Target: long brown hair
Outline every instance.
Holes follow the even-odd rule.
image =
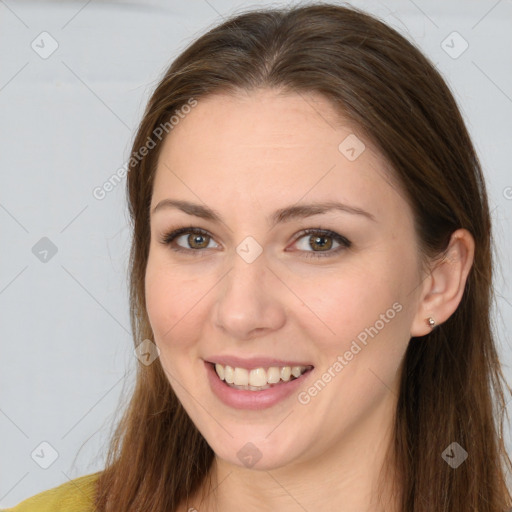
[[[288,8],[259,9],[237,14],[197,39],[176,58],[151,96],[134,141],[126,180],[133,234],[130,258],[130,313],[135,345],[153,337],[146,312],[144,280],[150,241],[149,209],[158,155],[163,137],[155,137],[160,126],[172,136],[169,118],[193,99],[199,102],[207,95],[266,87],[297,93],[318,92],[331,100],[334,108],[358,127],[384,155],[412,207],[420,250],[425,259],[443,252],[454,229],[467,228],[477,244],[473,263],[459,307],[448,320],[423,337],[411,339],[401,367],[401,385],[394,429],[393,466],[400,491],[400,512],[503,512],[512,507],[511,496],[506,481],[506,470],[512,468],[502,437],[505,410],[504,380],[491,328],[491,307],[494,300],[491,225],[486,188],[480,164],[453,95],[434,66],[414,45],[380,20],[353,7],[318,3]],[[138,364],[135,389],[111,440],[106,465],[98,480],[96,507],[102,512],[172,512],[205,483],[215,454],[185,412],[172,389],[158,359],[149,366]],[[442,459],[442,452],[454,441],[468,451],[468,459],[455,470]],[[151,139],[155,144],[142,159],[140,149]]]

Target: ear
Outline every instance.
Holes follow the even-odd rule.
[[[411,326],[411,337],[423,336],[431,332],[432,328],[427,322],[430,316],[436,321],[434,327],[446,321],[456,310],[461,300],[469,272],[473,263],[475,246],[474,239],[470,232],[465,229],[458,229],[452,233],[450,241],[442,259],[434,261],[432,272],[425,278],[417,307],[417,311]]]

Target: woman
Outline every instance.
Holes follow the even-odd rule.
[[[134,142],[126,181],[134,232],[130,264],[132,327],[140,362],[134,394],[113,438],[106,469],[39,496],[39,508],[30,499],[12,510],[165,511],[295,510],[505,512],[512,504],[504,473],[511,466],[501,435],[504,406],[503,378],[490,325],[492,297],[491,223],[481,167],[454,98],[433,65],[397,32],[371,16],[353,8],[319,4],[295,8],[253,11],[231,18],[194,42],[176,59],[152,95]]]

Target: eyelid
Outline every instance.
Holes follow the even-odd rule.
[[[185,234],[198,234],[209,237],[213,241],[215,240],[213,236],[207,231],[201,228],[193,226],[186,226],[179,228],[164,232],[160,238],[160,242],[165,245],[169,245],[176,239],[181,236]],[[205,249],[189,249],[181,247],[172,249],[177,252],[199,253],[204,252]]]
[[[304,252],[303,257],[317,258],[328,257],[333,257],[352,246],[352,242],[342,235],[329,229],[319,227],[317,228],[308,228],[300,231],[297,235],[293,243],[294,244],[304,237],[311,236],[315,234],[331,238],[340,244],[339,247],[332,250],[324,251],[303,251],[299,250],[299,252]]]
[[[311,257],[315,258],[335,256],[340,252],[351,247],[353,242],[338,233],[326,228],[317,227],[304,229],[298,232],[295,237],[292,245],[306,236],[316,234],[320,236],[325,236],[333,239],[341,245],[333,250],[323,251],[306,251],[302,250],[296,251],[304,253],[303,257]],[[165,245],[170,245],[177,238],[185,234],[198,234],[206,236],[215,242],[215,239],[207,230],[190,225],[165,232],[160,238],[160,242]],[[176,252],[181,252],[194,255],[203,255],[208,248],[196,249],[185,248],[178,245],[178,248],[172,247],[171,249]]]

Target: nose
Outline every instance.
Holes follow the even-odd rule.
[[[214,320],[216,327],[224,331],[225,335],[233,339],[244,340],[259,336],[263,336],[281,328],[286,320],[284,303],[284,286],[269,267],[263,253],[255,261],[248,263],[237,254],[234,255],[232,267],[222,280],[217,289],[218,296],[214,308]]]

